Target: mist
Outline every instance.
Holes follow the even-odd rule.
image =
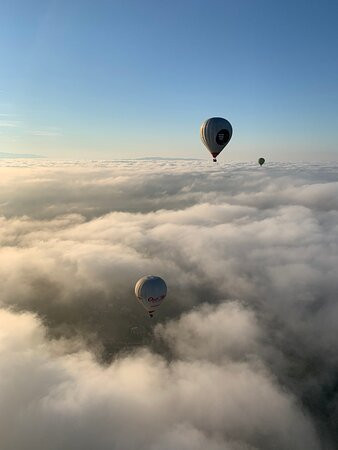
[[[0,338],[1,354],[0,426],[3,450],[18,449],[157,449],[335,449],[338,443],[337,352],[338,179],[337,164],[269,163],[262,167],[252,163],[213,164],[202,161],[128,161],[56,162],[45,160],[0,162],[0,279],[1,283]],[[166,279],[168,295],[154,319],[149,319],[132,292],[137,279],[151,273]]]

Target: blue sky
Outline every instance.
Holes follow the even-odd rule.
[[[234,134],[223,158],[230,160],[253,160],[262,155],[273,160],[304,160],[338,159],[338,3],[334,0],[298,0],[279,2],[268,0],[184,0],[167,2],[131,0],[65,1],[2,0],[1,4],[0,27],[0,152],[35,153],[56,158],[127,158],[146,156],[209,157],[199,139],[199,124],[209,116],[224,116],[233,124]]]

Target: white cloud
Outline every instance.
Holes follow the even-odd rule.
[[[16,120],[0,120],[0,127],[7,128],[17,128],[21,126],[21,122]]]
[[[137,448],[172,449],[179,445],[186,449],[207,448],[251,449],[274,448],[314,449],[318,448],[314,430],[309,421],[298,408],[293,398],[281,390],[267,373],[249,364],[229,361],[219,364],[209,362],[179,360],[169,363],[160,356],[143,351],[117,359],[108,366],[99,366],[86,351],[65,355],[55,354],[56,342],[47,342],[39,321],[30,315],[16,315],[2,310],[0,317],[2,328],[0,343],[2,350],[0,360],[1,374],[1,391],[0,426],[3,449],[50,449],[65,448],[80,449]]]
[[[61,136],[62,134],[60,130],[56,128],[46,128],[48,129],[44,129],[34,130],[29,133],[33,135],[35,136],[50,137]]]
[[[253,165],[238,164],[215,167],[199,161],[121,162],[55,162],[47,161],[0,161],[0,244],[0,265],[1,299],[3,319],[9,328],[0,337],[5,355],[0,363],[10,375],[4,388],[6,411],[1,412],[7,448],[99,448],[131,448],[135,446],[154,449],[189,448],[269,449],[335,448],[337,442],[335,376],[338,367],[336,325],[338,319],[336,270],[338,259],[337,167],[326,165],[269,165],[263,170]],[[150,322],[134,298],[133,285],[139,277],[150,272],[164,277],[168,285],[168,296],[154,322]],[[11,434],[5,420],[16,420],[17,435]],[[39,433],[27,437],[29,429],[38,429]]]

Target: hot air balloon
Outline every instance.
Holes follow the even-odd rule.
[[[258,163],[260,164],[261,167],[265,162],[265,158],[261,157],[258,159]]]
[[[203,143],[207,148],[213,157],[213,161],[216,162],[216,158],[223,149],[229,142],[231,138],[232,134],[232,127],[229,121],[223,118],[217,117],[212,118],[208,119],[201,125],[200,132],[200,136]]]
[[[157,276],[150,275],[142,278],[136,283],[135,288],[135,294],[137,298],[142,305],[148,312],[150,317],[152,317],[156,309],[158,309],[161,304],[167,293],[167,288],[166,284],[163,279]]]

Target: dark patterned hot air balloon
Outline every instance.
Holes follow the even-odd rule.
[[[216,159],[219,154],[229,142],[231,138],[233,130],[230,122],[223,118],[217,117],[212,118],[208,119],[201,125],[200,132],[201,140],[213,157],[213,161],[216,162]]]

